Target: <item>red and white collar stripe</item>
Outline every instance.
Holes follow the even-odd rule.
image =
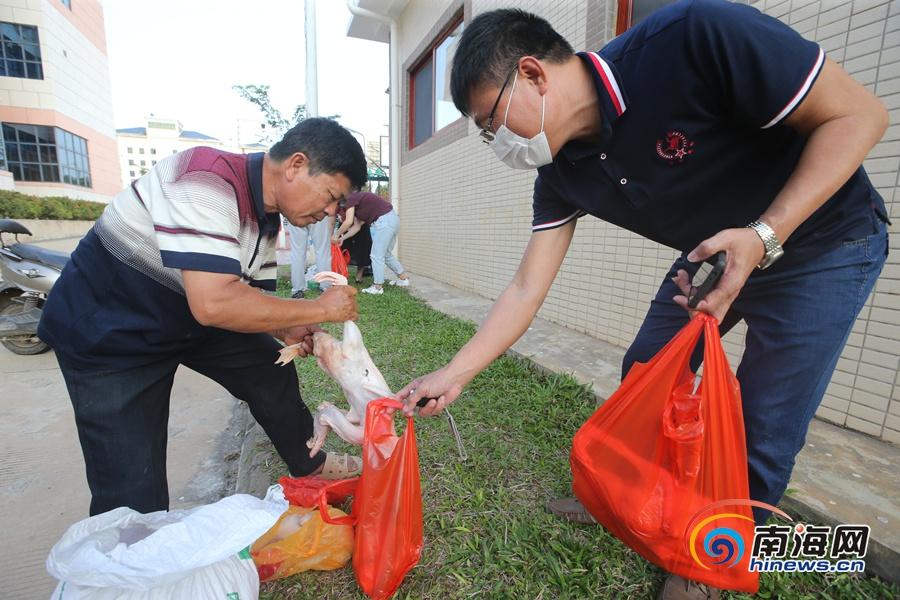
[[[587,54],[590,58],[602,80],[610,97],[611,101],[614,106],[618,116],[622,115],[626,109],[625,102],[619,86],[607,62],[596,52],[588,52]]]
[[[794,96],[776,116],[768,123],[761,127],[767,129],[777,124],[787,115],[804,99],[817,75],[820,71],[824,63],[824,52],[820,47],[818,56],[816,61],[801,87]]]

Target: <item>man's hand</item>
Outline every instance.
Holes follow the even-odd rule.
[[[696,310],[688,309],[688,299],[691,283],[685,270],[679,270],[673,280],[684,294],[673,297],[675,302],[690,312],[692,317],[699,311],[705,312],[715,317],[721,323],[746,281],[763,257],[765,252],[764,244],[757,233],[749,228],[726,229],[704,241],[688,254],[687,259],[692,262],[698,262],[706,259],[721,251],[726,251],[726,265],[725,270],[717,284],[704,299],[699,302]]]
[[[357,293],[356,288],[346,285],[333,285],[326,290],[314,301],[324,310],[325,314],[323,321],[330,322],[342,322],[350,320],[356,320],[358,317],[358,310],[357,303],[354,297]]]
[[[298,354],[301,358],[313,354],[313,333],[325,331],[317,325],[303,325],[289,328],[276,333],[276,337],[278,337],[288,346],[296,344],[301,344],[298,348]]]
[[[419,409],[419,414],[423,416],[432,416],[438,414],[455,400],[462,391],[463,385],[453,379],[448,372],[447,366],[425,376],[414,380],[403,388],[395,395],[396,399],[405,404],[403,411],[406,416],[412,416],[416,411],[418,401],[424,398],[431,398],[427,405]]]

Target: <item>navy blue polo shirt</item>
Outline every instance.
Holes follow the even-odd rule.
[[[79,244],[47,299],[37,335],[76,368],[132,368],[188,352],[213,331],[193,318],[183,287],[182,269],[233,274],[250,286],[275,290],[275,242],[279,226],[278,214],[265,213],[262,186],[263,154],[237,155],[209,148],[195,148],[161,160],[152,170],[117,195],[92,229]]]
[[[723,229],[745,226],[766,211],[796,167],[806,140],[783,122],[803,100],[822,69],[825,56],[817,44],[806,40],[783,23],[748,6],[711,0],[685,0],[659,10],[599,51],[577,54],[594,77],[602,114],[602,132],[597,142],[571,141],[560,150],[552,163],[539,169],[534,188],[534,231],[552,229],[588,213],[685,253]],[[830,199],[803,223],[784,244],[786,255],[772,269],[807,258],[875,232],[878,219],[887,220],[883,201],[861,166]]]

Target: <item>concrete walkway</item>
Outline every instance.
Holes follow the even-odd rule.
[[[799,519],[834,525],[840,523],[870,525],[872,531],[866,559],[868,572],[894,582],[900,581],[900,479],[898,473],[900,447],[815,419],[810,428],[806,446],[798,457],[788,494],[780,505]],[[600,404],[618,388],[624,349],[542,319],[536,319],[523,337],[507,353],[531,362],[544,371],[570,374],[581,383],[590,385]],[[410,292],[443,313],[480,324],[491,305],[491,301],[420,275],[413,275]]]
[[[0,529],[4,538],[0,548],[0,597],[20,600],[48,598],[57,583],[45,571],[45,561],[51,547],[72,523],[87,517],[90,498],[72,409],[61,373],[52,352],[34,356],[18,356],[0,347],[0,507]],[[171,503],[173,508],[213,502],[233,491],[240,447],[248,424],[247,413],[223,387],[183,367],[177,373],[173,390],[169,425],[168,466]],[[42,245],[62,250],[72,250],[76,238]]]

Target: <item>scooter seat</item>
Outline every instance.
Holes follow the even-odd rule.
[[[68,261],[70,256],[68,253],[46,249],[36,245],[19,243],[16,243],[6,247],[11,251],[24,259],[35,261],[61,270]]]

